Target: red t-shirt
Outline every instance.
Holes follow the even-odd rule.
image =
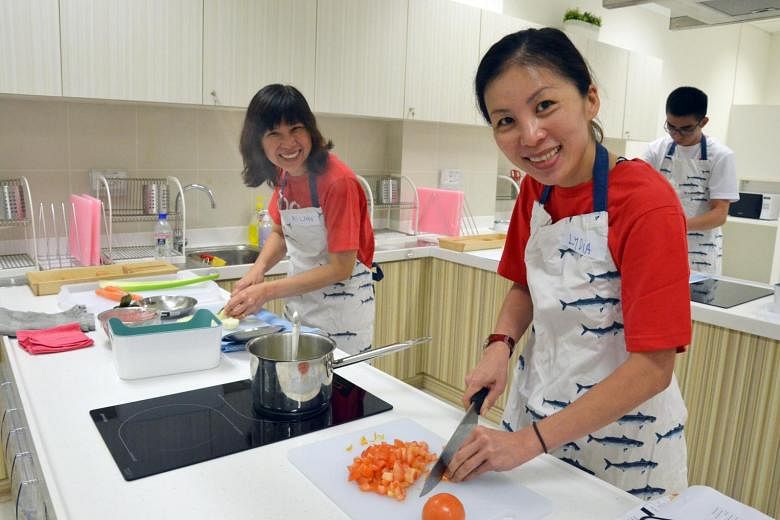
[[[365,194],[353,171],[331,152],[323,174],[317,176],[317,189],[320,206],[323,211],[327,235],[328,251],[332,253],[356,251],[358,260],[370,268],[373,260],[374,250],[374,237]],[[296,203],[301,208],[312,207],[308,176],[302,176],[287,176],[285,195],[289,204]],[[270,216],[277,225],[281,223],[278,205],[279,187],[274,190],[269,206]]]
[[[608,248],[621,276],[622,306],[626,344],[628,352],[653,351],[689,345],[691,338],[691,325],[688,260],[685,215],[670,183],[645,162],[636,159],[619,162],[608,174]],[[524,253],[530,232],[530,216],[533,203],[538,200],[544,186],[529,176],[525,176],[513,213],[502,258],[497,269],[500,275],[527,287]],[[571,188],[553,187],[545,208],[555,222],[562,218],[592,212],[592,181]]]

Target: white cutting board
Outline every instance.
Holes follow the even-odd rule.
[[[196,309],[204,308],[216,313],[228,300],[223,290],[212,280],[200,283],[174,288],[143,291],[132,291],[136,294],[146,297],[162,295],[177,296],[191,296],[197,300]],[[118,302],[104,298],[95,294],[95,289],[99,287],[99,281],[65,285],[63,285],[57,297],[58,305],[63,310],[69,309],[74,305],[84,305],[87,311],[96,314],[117,306]],[[158,280],[175,280],[188,277],[177,274],[138,278],[143,281]]]
[[[362,492],[354,482],[349,482],[347,466],[366,448],[360,444],[361,437],[372,440],[375,434],[384,434],[385,442],[392,443],[395,438],[405,441],[427,441],[430,450],[439,455],[444,443],[441,438],[410,419],[404,418],[378,425],[369,429],[346,434],[292,449],[288,453],[288,459],[329,498],[351,518],[379,520],[420,519],[425,502],[434,494],[446,492],[456,496],[463,503],[466,513],[466,519],[493,520],[506,519],[528,520],[544,518],[553,509],[550,501],[500,473],[486,473],[474,480],[460,483],[441,482],[425,497],[420,497],[424,476],[407,489],[407,498],[402,502],[370,492]],[[352,450],[346,451],[351,444]]]

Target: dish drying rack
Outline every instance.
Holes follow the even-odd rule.
[[[38,270],[38,262],[35,221],[30,212],[33,206],[29,184],[26,178],[0,179],[0,277],[11,277],[30,271]]]
[[[100,175],[98,179],[97,198],[101,200],[105,210],[104,220],[106,224],[106,244],[101,251],[105,263],[153,258],[155,254],[154,238],[151,231],[159,213],[166,213],[173,232],[172,256],[166,260],[175,263],[183,263],[185,259],[186,210],[183,187],[177,177],[169,176],[162,178],[110,178]],[[148,232],[124,233],[121,237],[114,234],[114,225],[118,223],[133,223],[149,222]]]
[[[375,231],[389,230],[394,231],[399,231],[408,235],[415,236],[419,234],[419,217],[418,213],[419,203],[417,188],[413,181],[406,176],[392,177],[385,175],[356,175],[366,194],[369,207],[370,220]],[[401,200],[402,190],[400,186],[405,182],[411,190],[412,200]],[[412,210],[412,216],[406,225],[408,229],[404,229],[404,220],[401,215],[403,210]],[[394,223],[398,229],[393,228]],[[379,212],[379,218],[375,215]]]

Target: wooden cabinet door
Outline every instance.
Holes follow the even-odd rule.
[[[659,111],[663,110],[663,94],[661,90],[661,76],[664,63],[658,58],[631,52],[629,55],[627,75],[625,107],[623,130],[623,138],[638,141],[652,141],[663,133]]]
[[[480,120],[473,91],[473,83],[478,61],[480,30],[480,9],[448,0],[414,0],[409,3],[408,30],[407,37],[404,117],[410,119],[455,123],[477,124]]]
[[[593,75],[593,79],[597,85],[601,104],[598,117],[604,131],[604,136],[610,138],[622,138],[623,130],[624,107],[626,99],[626,79],[628,67],[628,51],[620,48],[602,43],[595,40],[588,40],[587,45],[586,57]]]
[[[301,91],[311,105],[314,100],[315,51],[317,0],[204,0],[203,104],[246,107],[256,92],[265,85],[273,83],[291,84]]]
[[[405,50],[408,0],[319,0],[317,4],[316,81],[315,107],[318,112],[361,115],[377,117],[401,118],[403,114]]]
[[[202,100],[201,94],[202,58],[202,0],[60,0],[62,51],[63,95],[77,97],[200,104]]]
[[[0,4],[0,92],[4,93],[61,96],[59,9],[57,0],[3,0]]]

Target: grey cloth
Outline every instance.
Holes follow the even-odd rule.
[[[50,314],[46,313],[26,311],[15,311],[0,307],[0,335],[15,337],[17,330],[37,330],[51,328],[56,326],[75,322],[79,323],[81,330],[85,332],[95,330],[95,317],[93,313],[88,313],[84,305],[76,305],[63,312]]]

